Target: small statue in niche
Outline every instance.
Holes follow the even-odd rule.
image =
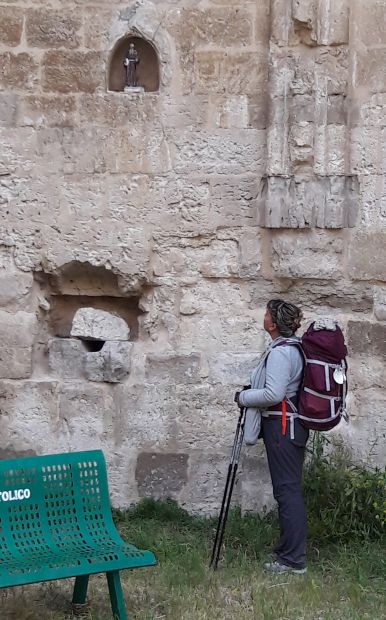
[[[137,67],[139,63],[139,57],[138,52],[135,48],[134,43],[131,42],[129,45],[129,50],[128,50],[123,62],[126,72],[125,84],[124,91],[129,92],[134,89],[138,89],[137,78]]]

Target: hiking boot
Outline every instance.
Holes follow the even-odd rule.
[[[286,573],[299,574],[299,575],[304,574],[308,571],[306,567],[298,569],[281,563],[278,561],[269,562],[264,564],[264,570],[276,574],[282,574]]]

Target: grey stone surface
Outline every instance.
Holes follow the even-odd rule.
[[[365,354],[369,356],[379,356],[382,358],[386,358],[386,325],[379,323],[373,323],[369,321],[349,321],[347,328],[348,344],[351,354]]]
[[[52,338],[48,344],[49,369],[57,376],[65,380],[78,379],[84,377],[86,354],[86,350],[84,345],[80,340],[73,338]]]
[[[86,353],[84,371],[86,376],[90,381],[99,382],[118,383],[126,379],[130,371],[131,365],[131,356],[133,343],[120,341],[107,341],[99,352],[90,352]]]
[[[0,311],[0,340],[2,344],[0,348],[0,374],[1,378],[12,379],[19,379],[28,378],[32,372],[32,350],[35,336],[37,332],[37,320],[34,314],[21,311],[11,314],[4,311]]]
[[[189,454],[174,454],[170,453],[166,454],[156,453],[139,453],[135,473],[140,497],[151,497],[155,499],[159,499],[167,497],[176,498],[188,480],[188,470]]]
[[[120,317],[108,312],[90,307],[91,308],[80,308],[76,313],[73,320],[71,331],[71,336],[80,338],[84,340],[119,341],[128,341],[130,331],[126,322]]]
[[[374,309],[375,317],[380,321],[386,321],[386,286],[374,286]]]
[[[146,361],[146,379],[149,381],[159,381],[175,384],[195,383],[199,381],[200,377],[200,354],[193,354],[187,355],[148,355]]]

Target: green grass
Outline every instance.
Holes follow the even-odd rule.
[[[224,553],[217,573],[208,569],[208,562],[217,521],[189,516],[172,502],[157,503],[147,500],[127,513],[115,513],[115,519],[124,538],[142,548],[148,548],[156,552],[159,562],[156,568],[123,572],[123,584],[129,619],[135,620],[381,620],[386,619],[385,576],[386,572],[385,543],[384,539],[352,541],[348,543],[320,546],[317,540],[310,540],[309,569],[306,576],[272,576],[263,573],[261,566],[277,534],[275,518],[269,515],[264,518],[253,516],[241,517],[239,511],[234,510],[230,516],[226,533]],[[1,620],[65,620],[71,589],[71,582],[54,582],[49,584],[9,590],[1,602]],[[91,578],[90,598],[92,605],[92,620],[111,620],[107,590],[104,577]]]

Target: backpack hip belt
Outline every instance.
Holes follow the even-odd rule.
[[[262,417],[267,418],[272,417],[272,418],[280,416],[282,421],[282,435],[285,436],[286,430],[287,420],[291,421],[290,422],[290,437],[292,440],[295,439],[294,426],[294,420],[299,417],[297,409],[295,405],[290,398],[285,397],[281,404],[281,410],[275,409],[279,405],[274,405],[266,410],[262,412]],[[289,404],[291,411],[288,411],[287,407]]]

